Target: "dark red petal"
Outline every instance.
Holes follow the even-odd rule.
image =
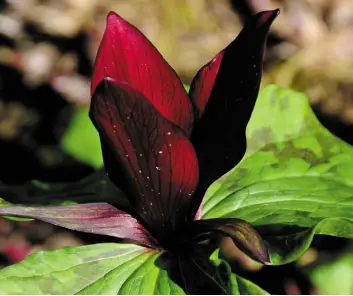
[[[211,94],[224,54],[224,50],[218,54],[207,64],[200,69],[194,78],[191,84],[190,89],[190,96],[195,106],[196,112],[196,119],[200,119],[204,111]]]
[[[106,203],[91,203],[89,204],[82,204],[66,206],[38,207],[8,206],[0,207],[0,216],[15,216],[32,218],[40,220],[62,227],[73,230],[90,233],[110,236],[132,241],[144,245],[152,247],[157,247],[158,245],[156,241],[142,225],[132,216]]]
[[[107,18],[107,26],[96,58],[91,90],[91,94],[93,94],[98,84],[106,77],[111,77],[118,81],[125,81],[144,95],[163,116],[189,133],[192,126],[193,118],[192,106],[185,90],[178,76],[175,72],[164,59],[158,51],[150,42],[139,30],[115,13],[110,12]]]
[[[103,154],[107,172],[111,180],[121,187],[125,184],[125,190],[129,197],[135,210],[153,235],[160,237],[172,233],[185,222],[185,217],[191,202],[191,198],[198,182],[198,164],[194,149],[183,131],[163,117],[141,93],[125,83],[116,83],[107,79],[99,84],[92,99],[90,115],[99,132],[104,147]]]
[[[234,218],[220,218],[216,219],[198,220],[193,223],[190,229],[190,236],[192,240],[204,239],[213,235],[218,232],[226,236],[231,237],[237,246],[251,257],[263,263],[271,263],[267,247],[265,242],[255,228],[249,223],[243,220]]]
[[[246,141],[245,130],[257,98],[261,80],[263,59],[267,36],[271,24],[278,14],[279,10],[261,12],[254,16],[247,24],[238,36],[229,46],[207,65],[201,69],[194,79],[190,91],[190,96],[198,110],[199,120],[195,125],[191,138],[198,156],[200,175],[200,182],[196,195],[192,213],[195,214],[205,192],[210,184],[234,167],[242,158],[246,149]]]

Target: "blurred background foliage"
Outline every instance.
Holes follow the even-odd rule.
[[[94,58],[104,30],[107,11],[113,10],[125,18],[147,35],[177,72],[185,84],[189,84],[198,69],[220,51],[237,35],[249,16],[262,10],[281,8],[281,14],[274,24],[269,38],[264,69],[263,85],[272,83],[302,91],[307,94],[318,117],[331,131],[353,145],[353,0],[100,0],[0,0],[0,181],[0,196],[9,200],[17,194],[9,194],[5,186],[20,186],[33,180],[41,180],[19,194],[31,196],[48,182],[74,182],[86,177],[103,164],[97,133],[87,117],[90,99],[89,90]],[[269,292],[279,294],[286,293],[293,294],[304,293],[353,294],[353,274],[352,245],[344,239],[321,237],[315,240],[312,248],[297,262],[283,267],[262,267],[242,254],[226,238],[222,243],[223,254],[234,263],[233,268],[259,284]],[[35,221],[21,223],[0,219],[0,266],[21,260],[30,253],[43,249],[56,249],[64,246],[98,242],[107,239],[62,230],[51,225]]]

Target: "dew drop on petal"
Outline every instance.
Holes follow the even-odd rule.
[[[171,135],[171,132],[167,132],[167,135]]]
[[[159,154],[162,154],[163,152],[164,151],[159,151]]]
[[[142,172],[141,170],[138,171],[140,175]]]
[[[156,168],[159,172],[161,169],[161,168],[157,166],[156,165]]]

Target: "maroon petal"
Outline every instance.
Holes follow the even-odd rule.
[[[246,149],[246,143],[245,130],[257,98],[261,80],[263,59],[267,36],[271,24],[278,14],[279,10],[261,12],[254,16],[247,24],[235,40],[209,63],[201,69],[193,80],[190,91],[190,95],[198,112],[198,121],[195,125],[191,138],[198,156],[200,171],[200,182],[192,212],[195,214],[205,192],[210,184],[234,167],[242,158]]]
[[[189,230],[191,239],[196,240],[203,240],[207,238],[212,237],[215,233],[219,233],[225,236],[231,237],[237,246],[251,257],[263,263],[271,263],[267,247],[265,242],[255,228],[249,223],[243,220],[234,218],[221,218],[217,219],[198,220],[194,222]]]
[[[190,96],[196,108],[196,119],[200,119],[205,110],[205,108],[211,95],[214,84],[222,61],[224,55],[225,49],[218,54],[207,64],[200,69],[195,77],[192,82],[190,88]]]
[[[144,245],[152,247],[158,247],[157,242],[141,224],[132,216],[106,203],[92,203],[88,204],[84,204],[65,206],[39,207],[8,206],[0,207],[0,216],[15,216],[32,218],[40,220],[62,227],[73,230],[90,233],[115,237],[138,243]]]
[[[192,104],[190,102],[186,92],[179,78],[175,72],[164,59],[158,51],[150,42],[139,30],[115,13],[110,12],[107,18],[107,24],[103,39],[98,52],[95,64],[95,68],[92,81],[91,94],[93,94],[98,84],[106,77],[111,77],[118,81],[125,81],[144,95],[163,116],[189,133],[192,126],[193,118]]]
[[[129,197],[135,210],[151,232],[157,238],[162,240],[165,235],[174,233],[178,227],[185,223],[186,216],[191,203],[191,198],[198,182],[198,163],[193,147],[186,136],[183,130],[174,125],[161,115],[147,99],[139,91],[124,83],[116,83],[109,79],[105,79],[96,89],[92,99],[90,115],[100,134],[104,149],[103,154],[107,172],[110,179],[125,190]]]

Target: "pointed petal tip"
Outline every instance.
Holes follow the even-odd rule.
[[[269,254],[268,249],[267,247],[263,247],[265,248],[261,250],[262,252],[258,254],[257,259],[262,263],[266,265],[272,265],[272,262]]]
[[[110,11],[107,16],[106,21],[107,19],[107,24],[112,23],[110,22],[115,22],[116,20],[120,20],[121,18],[118,14],[113,11]]]
[[[259,23],[260,26],[266,24],[269,26],[270,26],[280,13],[280,9],[276,9],[274,10],[264,11],[257,14]]]
[[[14,206],[4,206],[0,207],[0,216],[4,216],[27,217],[43,221],[57,226],[76,231],[114,237],[122,239],[131,243],[139,244],[153,248],[159,248],[159,244],[144,226],[133,216],[107,203],[88,203],[84,204],[80,204],[64,206],[48,206],[36,207]]]
[[[91,84],[91,97],[97,86],[105,77],[110,76],[120,83],[121,81],[125,81],[145,96],[163,116],[190,134],[193,118],[193,112],[191,103],[179,77],[173,69],[153,45],[140,30],[123,17],[111,10],[106,17],[106,25],[102,40],[99,47],[95,61]]]
[[[128,26],[132,26],[132,24],[131,24],[121,16],[115,12],[114,11],[110,11],[107,16],[106,21],[106,28],[105,30],[109,32],[113,31],[113,32],[117,30],[117,28],[125,28]]]

